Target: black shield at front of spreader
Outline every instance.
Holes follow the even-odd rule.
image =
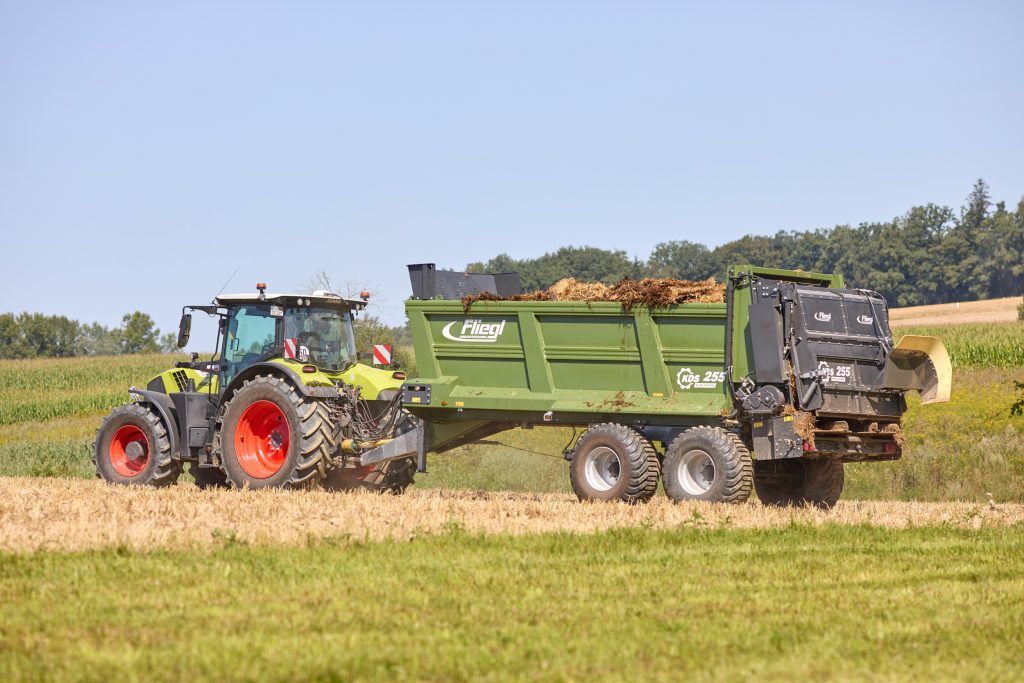
[[[884,390],[883,373],[886,358],[892,346],[886,303],[879,294],[862,290],[832,289],[791,285],[793,365],[803,409],[830,415],[860,417],[864,416],[899,417],[904,409],[902,396],[897,392]]]

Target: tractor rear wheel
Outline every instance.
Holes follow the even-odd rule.
[[[97,432],[93,447],[93,461],[96,467],[97,476],[111,483],[146,485],[158,487],[168,486],[176,482],[182,471],[182,464],[172,458],[170,440],[165,426],[160,418],[151,408],[139,403],[132,403],[114,409],[104,420]]]
[[[580,500],[619,500],[630,503],[648,502],[657,489],[659,467],[657,454],[652,444],[638,432],[623,425],[612,423],[604,423],[589,429],[582,435],[573,451],[569,469],[572,488]]]
[[[748,499],[751,491],[752,463],[749,451],[738,436],[720,427],[701,426],[692,428],[676,437],[667,448],[663,464],[663,481],[666,494],[674,501],[697,500],[713,502],[741,503]]]
[[[816,459],[796,458],[773,461],[765,461],[756,463],[754,474],[754,487],[759,500],[766,505],[785,506],[811,506],[826,509],[833,507],[839,501],[844,485],[844,470],[842,462],[832,459]]]
[[[289,488],[317,485],[324,477],[329,456],[337,449],[336,432],[326,403],[300,394],[294,386],[280,377],[260,375],[244,382],[227,404],[222,417],[222,465],[227,481],[236,488]]]

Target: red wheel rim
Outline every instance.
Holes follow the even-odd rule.
[[[279,472],[287,459],[290,439],[290,426],[283,412],[275,403],[265,400],[259,400],[247,407],[243,412],[236,427],[234,438],[235,453],[239,463],[244,472],[253,478],[266,479]]]
[[[148,439],[143,431],[135,425],[124,425],[116,430],[109,445],[109,456],[111,464],[116,472],[122,476],[131,478],[136,476],[142,472],[149,462],[150,446]]]

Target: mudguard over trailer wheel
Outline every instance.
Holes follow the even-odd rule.
[[[147,406],[139,403],[131,403],[114,409],[104,420],[97,432],[93,447],[93,461],[96,467],[97,476],[111,483],[146,485],[158,487],[169,486],[176,482],[182,471],[182,464],[171,457],[171,446],[165,426],[157,414]]]
[[[662,474],[666,494],[674,501],[697,500],[713,502],[741,503],[749,498],[752,487],[752,461],[749,451],[738,436],[722,428],[706,426],[692,428],[676,437],[667,448],[663,463]]]
[[[570,463],[570,483],[579,500],[619,500],[631,503],[648,502],[657,489],[659,470],[657,454],[650,442],[639,433],[625,426],[613,423],[604,423],[588,429],[580,438],[573,451]]]
[[[828,509],[834,506],[840,498],[844,484],[844,470],[842,462],[832,459],[815,459],[798,458],[775,461],[756,462],[754,477],[755,490],[759,499],[766,505],[789,506],[811,506]]]
[[[337,447],[335,429],[326,403],[302,395],[290,383],[279,377],[261,375],[246,381],[227,404],[222,419],[222,466],[228,482],[236,488],[290,488],[316,485],[324,478],[327,459]]]

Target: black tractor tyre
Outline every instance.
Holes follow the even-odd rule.
[[[757,496],[763,504],[777,506],[810,506],[826,509],[833,507],[839,501],[844,485],[844,470],[843,463],[834,459],[816,459],[796,458],[773,461],[764,461],[756,463],[754,474],[754,485]]]
[[[228,483],[235,488],[291,488],[316,486],[324,477],[328,460],[337,449],[337,431],[326,403],[303,395],[289,382],[278,376],[260,375],[244,382],[227,403],[221,418],[221,465]]]
[[[216,467],[206,467],[200,468],[197,462],[192,462],[189,466],[189,471],[193,478],[196,486],[202,489],[215,488],[230,488],[224,471]]]
[[[667,448],[662,467],[662,477],[666,494],[675,502],[694,500],[714,502],[741,503],[749,498],[752,488],[753,471],[751,454],[738,435],[720,427],[701,426],[690,429],[677,436]]]
[[[569,466],[570,482],[575,493],[581,501],[598,500],[618,500],[633,504],[649,501],[656,492],[659,478],[659,464],[657,454],[652,444],[643,435],[628,427],[613,423],[604,423],[588,429],[579,439],[572,453]]]
[[[98,477],[110,483],[163,487],[175,484],[182,471],[182,463],[172,458],[170,441],[166,427],[154,410],[144,404],[133,403],[115,408],[103,421],[97,431],[93,446],[93,460]]]
[[[402,494],[414,481],[416,470],[416,462],[414,458],[402,458],[383,463],[367,471],[365,468],[339,468],[329,469],[322,484],[325,489],[335,491],[344,491],[365,490],[381,493]]]

